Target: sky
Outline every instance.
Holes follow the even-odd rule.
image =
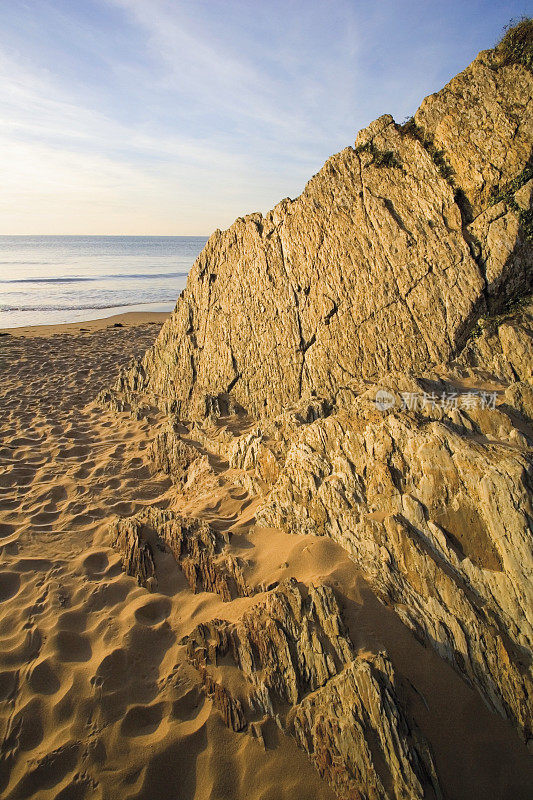
[[[436,91],[473,59],[479,50],[494,46],[508,20],[533,12],[533,0],[395,0],[88,0],[0,0],[0,234],[207,235],[247,213],[268,210],[284,197],[296,197],[329,156],[354,142],[358,130],[382,114],[390,112],[399,123],[412,114],[425,96]]]

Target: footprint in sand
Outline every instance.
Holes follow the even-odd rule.
[[[172,703],[171,718],[176,720],[185,721],[193,719],[197,717],[206,701],[205,696],[195,685],[190,690]]]
[[[11,447],[24,447],[24,448],[28,447],[32,448],[36,445],[41,443],[42,439],[34,439],[27,437],[23,437],[14,438],[11,442]]]
[[[57,459],[61,460],[73,458],[85,458],[88,454],[88,450],[86,446],[81,444],[68,447],[63,447],[57,455]]]
[[[62,630],[67,630],[79,632],[83,632],[85,630],[87,621],[87,613],[82,610],[70,610],[62,613],[57,620],[57,627]]]
[[[74,478],[78,480],[85,480],[89,474],[93,465],[92,461],[87,464],[82,464],[80,468],[76,470],[73,474]]]
[[[2,499],[2,507],[4,512],[6,511],[19,510],[20,502],[21,501],[17,498],[13,499]]]
[[[121,485],[122,481],[118,478],[110,478],[109,480],[102,482],[102,488],[109,489],[114,489],[112,490],[118,489]]]
[[[17,561],[14,566],[18,572],[44,572],[49,570],[54,566],[54,562],[47,559],[35,558],[22,558]]]
[[[167,598],[163,597],[150,600],[143,605],[136,609],[135,614],[137,621],[149,626],[158,624],[168,617],[170,613],[171,607],[170,601]]]
[[[126,672],[128,664],[127,652],[123,649],[119,648],[109,654],[102,660],[92,681],[93,685],[97,686],[104,692],[112,691],[123,687],[127,682]]]
[[[112,583],[102,583],[96,586],[94,590],[86,602],[85,607],[89,613],[102,610],[105,607],[111,607],[123,603],[131,590],[131,585],[127,582],[120,579]]]
[[[33,525],[38,526],[48,526],[57,520],[59,516],[59,512],[55,511],[44,511],[44,510],[30,516],[30,520]]]
[[[18,593],[20,586],[20,578],[17,573],[9,571],[0,572],[0,602],[3,602],[13,597]]]
[[[90,660],[92,653],[92,649],[89,639],[85,636],[70,630],[61,630],[56,636],[55,641],[59,659],[64,662],[82,662]]]
[[[108,507],[108,511],[119,516],[128,516],[132,515],[135,511],[135,503],[131,502],[124,501],[120,501],[115,503],[110,503]]]
[[[44,736],[43,721],[43,710],[41,698],[32,698],[25,706],[20,709],[12,720],[11,731],[16,732],[16,737],[19,748],[24,751],[34,750],[42,741]]]
[[[80,780],[75,780],[62,789],[55,797],[54,800],[83,800],[88,796],[88,792],[91,791],[91,797],[95,798],[93,782],[88,778]]]
[[[23,799],[40,797],[43,791],[57,786],[76,767],[80,747],[78,742],[66,745],[42,757],[34,767],[28,771],[14,789],[12,796]]]
[[[126,736],[130,737],[143,736],[151,734],[158,728],[162,720],[164,704],[160,703],[152,706],[145,706],[139,705],[131,707],[127,712],[121,724],[121,733]]]
[[[26,616],[30,619],[37,615],[41,614],[45,612],[47,607],[48,589],[46,588],[44,592],[39,595],[34,603],[26,608],[24,612]]]
[[[8,671],[0,672],[0,701],[5,701],[14,698],[18,690],[19,676],[18,671]]]
[[[59,485],[48,490],[46,496],[50,501],[57,502],[65,501],[68,497],[68,493],[66,487],[61,485]]]
[[[42,635],[38,629],[31,629],[26,632],[24,640],[16,647],[8,651],[4,651],[3,656],[3,660],[4,664],[9,665],[25,664],[37,658],[40,652],[42,644]]]
[[[109,564],[109,560],[107,555],[104,551],[92,553],[84,558],[82,565],[86,575],[91,579],[100,579],[108,568]]]
[[[118,459],[122,458],[126,448],[124,444],[119,444],[121,445],[116,446],[114,450],[109,453],[109,457],[114,459]]]
[[[56,693],[60,687],[60,682],[49,660],[44,659],[33,667],[27,679],[30,686],[35,693],[50,695]]]

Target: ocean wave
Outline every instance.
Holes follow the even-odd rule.
[[[58,262],[41,260],[37,261],[17,260],[12,261],[0,261],[0,265],[34,265],[53,264]]]
[[[187,277],[188,272],[177,272],[173,273],[153,273],[131,274],[112,274],[88,277],[81,276],[77,277],[60,277],[28,278],[12,279],[4,280],[0,279],[0,284],[49,284],[75,283],[78,282],[93,282],[105,280],[140,279],[170,279]]]
[[[123,308],[138,305],[157,305],[175,303],[175,298],[170,299],[154,300],[147,301],[145,300],[132,301],[125,303],[116,303],[96,304],[64,306],[53,305],[27,306],[14,306],[0,305],[0,314],[12,312],[38,312],[61,311],[72,311],[103,310],[113,308]]]
[[[0,284],[33,284],[52,283],[54,284],[91,281],[95,280],[94,278],[84,277],[73,277],[69,278],[27,278],[3,280],[0,279]]]

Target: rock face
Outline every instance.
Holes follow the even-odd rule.
[[[150,507],[133,517],[118,519],[111,532],[114,546],[121,552],[123,568],[129,574],[135,576],[140,584],[151,590],[156,589],[158,582],[154,553],[158,550],[170,552],[185,576],[193,592],[205,591],[214,592],[227,601],[238,596],[246,596],[251,593],[245,582],[241,566],[234,558],[220,555],[226,540],[205,521]]]
[[[486,409],[432,414],[431,405],[425,413],[405,411],[377,412],[372,399],[378,387],[355,398],[353,409],[307,425],[291,445],[279,477],[256,514],[260,523],[290,530],[330,536],[348,550],[383,599],[394,606],[403,621],[476,685],[495,709],[517,722],[529,739],[533,692],[529,655],[533,640],[531,531],[533,525],[531,448],[503,411]],[[398,387],[415,395],[416,382],[398,374],[387,381],[388,390]],[[452,395],[453,384],[441,383],[439,394]],[[505,436],[504,442],[492,441],[493,431]]]
[[[292,733],[302,748],[308,752],[320,772],[335,789],[340,798],[363,797],[374,798],[401,797],[418,798],[441,797],[428,745],[405,716],[396,692],[392,666],[383,653],[370,660],[355,656],[352,644],[343,626],[339,608],[330,587],[309,585],[305,591],[293,580],[281,586],[246,613],[237,625],[218,620],[197,627],[187,640],[189,657],[205,675],[208,668],[230,654],[249,684],[248,711],[273,716],[282,729]],[[228,698],[225,692],[223,706],[226,723],[237,730],[244,726],[241,701]],[[216,691],[209,680],[210,691]]]
[[[187,476],[188,469],[199,456],[199,450],[182,440],[174,424],[170,424],[152,441],[150,454],[156,469],[171,475],[177,483],[183,482]]]
[[[205,486],[216,485],[216,462],[255,500],[255,523],[289,533],[331,538],[347,552],[378,598],[395,613],[419,641],[432,648],[533,747],[533,463],[533,323],[531,105],[533,77],[529,69],[504,57],[502,47],[482,53],[441,91],[425,99],[414,118],[401,126],[386,114],[359,134],[354,145],[329,159],[296,201],[284,200],[267,215],[252,214],[213,235],[191,271],[186,288],[154,346],[100,400],[120,410],[156,406],[168,415],[168,426],[151,445],[154,466],[174,476],[178,499],[201,477]],[[293,735],[340,798],[404,798],[441,797],[430,748],[406,712],[388,653],[357,653],[347,634],[333,590],[325,584],[305,586],[290,580],[223,619],[202,622],[183,642],[207,692],[232,731],[249,730],[260,739],[265,716]],[[156,588],[158,548],[171,552],[193,591],[214,591],[227,602],[262,592],[247,583],[247,565],[224,553],[225,537],[206,521],[149,508],[139,516],[118,521],[112,532],[126,570],[148,588]]]
[[[403,797],[441,798],[441,794],[434,767],[427,744],[417,731],[410,727],[398,704],[391,664],[382,653],[368,661],[359,659],[350,663],[347,667],[318,692],[305,698],[295,709],[291,724],[298,742],[311,756],[319,772],[335,790],[338,797],[348,799],[355,796],[374,798]],[[380,773],[377,753],[383,754],[386,767]]]
[[[490,205],[513,178],[528,174],[533,124],[530,106],[533,77],[521,64],[501,65],[497,52],[486,51],[438,94],[426,98],[411,125],[399,126],[387,114],[359,133],[355,145],[330,158],[296,201],[284,200],[264,217],[257,213],[237,220],[227,231],[214,233],[190,273],[188,284],[156,343],[140,363],[121,377],[117,388],[127,393],[139,391],[155,398],[158,404],[173,409],[181,419],[202,418],[226,405],[228,394],[252,415],[270,416],[311,391],[330,400],[351,380],[446,360],[456,353],[482,309],[495,307],[533,285],[526,234],[513,193]]]

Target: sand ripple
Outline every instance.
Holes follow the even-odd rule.
[[[334,800],[294,740],[283,736],[273,723],[268,731],[266,752],[249,735],[230,732],[201,690],[198,672],[187,663],[182,640],[197,624],[218,617],[237,620],[256,598],[240,598],[227,604],[208,592],[193,595],[169,554],[158,553],[159,591],[151,594],[121,572],[120,557],[111,547],[108,529],[116,514],[132,514],[153,502],[163,508],[182,502],[181,510],[201,515],[221,531],[233,529],[232,552],[249,561],[245,578],[252,587],[294,576],[305,582],[327,580],[341,592],[350,635],[359,650],[387,650],[406,686],[418,686],[409,696],[412,710],[434,747],[436,760],[453,798],[498,797],[498,763],[506,763],[508,776],[526,774],[514,732],[485,708],[480,699],[442,660],[419,644],[401,622],[369,592],[344,551],[329,540],[252,527],[255,501],[221,467],[217,482],[202,498],[178,499],[166,476],[151,474],[146,447],[162,422],[158,415],[137,422],[124,413],[118,418],[91,403],[96,394],[112,382],[120,365],[146,350],[155,335],[156,326],[137,326],[41,338],[0,337],[0,743],[0,795],[1,799],[83,800]],[[508,797],[526,797],[518,778]]]
[[[1,337],[0,411],[3,436],[0,443],[0,681],[0,796],[7,799],[34,798],[41,800],[214,798],[233,797],[238,774],[247,799],[295,797],[277,790],[279,766],[249,738],[228,732],[199,688],[197,674],[184,662],[181,638],[200,616],[217,614],[221,602],[205,595],[193,596],[182,579],[170,582],[164,594],[149,594],[121,572],[120,561],[106,534],[113,516],[136,513],[144,504],[168,505],[173,495],[168,478],[153,474],[147,461],[146,443],[159,420],[137,421],[125,416],[121,421],[91,404],[98,391],[111,383],[120,365],[146,349],[152,341],[158,326],[144,326],[40,338]],[[303,785],[306,798],[332,798],[296,746],[289,751],[304,771]],[[260,764],[264,774],[259,786],[247,763]],[[221,793],[221,780],[227,781],[229,794]],[[236,505],[222,526],[235,519]],[[215,519],[220,508],[208,511]]]

